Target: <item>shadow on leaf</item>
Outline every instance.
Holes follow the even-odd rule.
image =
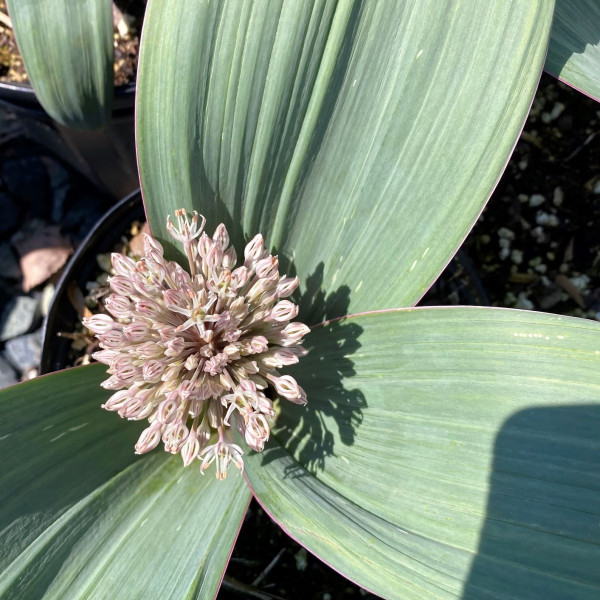
[[[305,291],[297,301],[301,308],[300,318],[309,306],[313,321],[322,323],[314,326],[305,340],[304,346],[309,354],[288,371],[307,392],[308,404],[302,407],[280,399],[277,418],[273,428],[273,434],[284,448],[267,445],[263,455],[263,465],[275,460],[285,452],[294,455],[300,463],[288,475],[297,476],[304,472],[300,465],[312,473],[324,469],[327,456],[335,456],[335,445],[337,441],[345,445],[353,445],[356,431],[363,419],[363,410],[367,405],[364,395],[359,389],[348,389],[344,384],[355,374],[353,361],[349,357],[360,348],[359,337],[364,329],[355,323],[348,323],[341,319],[328,321],[333,309],[338,315],[340,306],[348,307],[350,289],[345,285],[328,294],[321,288],[323,277],[323,265],[321,262],[313,275],[307,278]]]
[[[598,429],[600,425],[600,407],[591,405],[534,408],[520,411],[506,421],[496,438],[488,504],[477,553],[463,595],[463,600],[473,600],[481,598],[555,598],[586,599],[597,598],[600,585],[600,473],[598,467],[600,456]]]

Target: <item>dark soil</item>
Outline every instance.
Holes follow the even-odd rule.
[[[544,74],[529,117],[511,160],[489,203],[464,245],[494,305],[532,309],[591,318],[600,318],[600,238],[598,227],[600,212],[600,104],[566,86],[548,75]]]

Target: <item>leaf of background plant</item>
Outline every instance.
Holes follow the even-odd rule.
[[[112,4],[110,0],[7,0],[9,11],[17,41],[29,78],[39,101],[52,118],[65,126],[83,129],[100,128],[108,123],[111,113],[114,84],[113,61],[113,31]]]
[[[108,395],[98,384],[106,378],[104,365],[96,365],[46,376],[0,391],[0,449],[3,458],[0,492],[0,545],[3,549],[0,561],[0,597],[8,599],[39,598],[73,599],[84,598],[211,598],[216,593],[251,494],[237,471],[224,482],[200,474],[198,468],[183,469],[180,458],[158,451],[144,457],[135,457],[133,447],[144,425],[127,423],[99,408]]]
[[[254,453],[246,458],[246,475],[261,504],[290,535],[351,579],[387,598],[415,599],[440,598],[553,598],[588,599],[600,596],[600,370],[600,324],[584,320],[508,309],[434,308],[363,314],[315,328],[306,341],[311,351],[293,371],[308,393],[308,407],[282,405],[275,433],[262,455]]]
[[[600,101],[600,3],[596,0],[556,0],[555,15],[545,67],[548,72],[575,88]]]
[[[138,82],[137,128],[140,175],[147,211],[155,235],[165,241],[165,215],[182,206],[195,208],[207,217],[211,231],[220,220],[226,223],[237,243],[260,231],[284,261],[291,258],[301,280],[324,263],[323,284],[327,291],[343,284],[351,290],[350,311],[415,304],[449,260],[473,224],[501,174],[526,117],[544,59],[554,2],[502,2],[418,0],[367,2],[338,1],[292,2],[213,2],[150,0],[145,17]]]

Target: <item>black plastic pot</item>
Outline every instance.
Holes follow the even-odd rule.
[[[70,366],[69,356],[71,344],[70,339],[58,335],[62,332],[73,332],[75,324],[79,321],[79,317],[69,298],[69,286],[74,281],[79,289],[84,290],[87,282],[95,280],[98,272],[97,255],[110,252],[114,246],[128,230],[133,221],[145,219],[141,193],[137,190],[119,202],[96,224],[68,262],[56,287],[49,311],[43,323],[43,344],[40,368],[40,374],[49,373]]]
[[[0,82],[0,104],[6,110],[13,112],[20,120],[34,141],[53,152],[81,173],[97,187],[115,198],[122,198],[139,187],[136,159],[134,122],[135,96],[135,84],[115,88],[112,118],[108,126],[99,130],[78,130],[67,128],[53,121],[39,103],[30,84]]]

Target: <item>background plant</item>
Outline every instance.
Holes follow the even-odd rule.
[[[223,220],[237,245],[258,231],[304,281],[300,299],[302,320],[315,326],[307,341],[312,351],[293,372],[308,393],[308,408],[282,412],[265,456],[246,456],[246,477],[258,500],[289,534],[361,585],[389,598],[520,596],[593,598],[598,589],[598,383],[599,324],[537,313],[473,308],[395,309],[414,305],[456,250],[488,198],[520,131],[541,70],[554,8],[552,2],[477,3],[433,2],[198,3],[151,0],[146,17],[138,89],[138,149],[142,187],[153,232],[164,242],[164,216],[179,206],[201,210],[211,227]],[[130,452],[140,428],[121,428],[99,410],[103,367],[94,366],[38,379],[1,393],[5,460],[2,515],[8,553],[0,586],[7,598],[32,594],[65,597],[120,595],[126,578],[128,594],[162,597],[207,597],[215,592],[250,495],[240,477],[217,483],[159,453],[138,460]],[[597,39],[579,39],[586,61],[596,50]],[[578,6],[598,10],[591,1]]]

